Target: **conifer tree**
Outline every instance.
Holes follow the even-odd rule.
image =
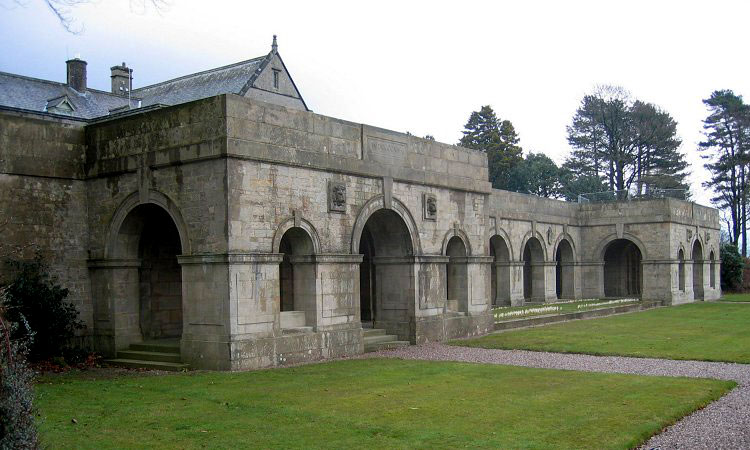
[[[686,181],[688,165],[683,154],[679,152],[681,142],[676,132],[676,122],[668,113],[651,104],[637,100],[633,101],[627,91],[620,87],[604,86],[584,97],[568,129],[568,141],[574,149],[564,165],[574,179],[586,180],[586,185],[596,184],[596,179],[603,179],[610,191],[632,191],[631,194],[645,194],[650,189],[678,188],[687,190],[688,186]]]
[[[717,90],[707,99],[703,100],[709,111],[709,115],[704,121],[704,132],[705,140],[699,143],[699,149],[703,152],[702,157],[708,161],[703,165],[711,172],[711,178],[703,185],[714,189],[715,195],[711,201],[718,207],[729,211],[729,237],[732,244],[737,246],[742,235],[742,255],[747,257],[747,246],[746,241],[747,231],[748,175],[750,163],[750,107],[745,104],[741,96],[735,94],[730,90]]]
[[[486,153],[488,157],[489,179],[493,187],[500,189],[507,189],[509,185],[509,179],[510,171],[521,161],[522,149],[519,143],[519,138],[511,122],[507,120],[500,120],[490,106],[481,106],[480,111],[472,112],[463,132],[464,136],[460,140],[458,145],[472,149],[480,150]]]

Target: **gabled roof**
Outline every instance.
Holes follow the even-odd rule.
[[[228,93],[240,94],[245,85],[253,82],[262,69],[263,62],[269,58],[271,54],[264,56],[209,70],[177,78],[141,88],[133,89],[132,95],[142,100],[142,106],[147,106],[158,103],[172,105]]]
[[[65,84],[7,73],[0,71],[0,105],[15,108],[40,112],[45,112],[48,107],[48,103],[65,99],[70,103],[73,109],[69,114],[72,117],[87,119],[108,115],[110,109],[126,106],[129,99],[98,90],[89,89],[84,93],[79,93]]]
[[[0,106],[47,113],[50,105],[55,106],[66,99],[71,111],[64,110],[58,111],[70,116],[83,119],[99,118],[131,108],[135,111],[140,107],[156,107],[183,103],[224,94],[235,94],[245,96],[249,90],[253,88],[258,77],[274,58],[278,57],[298,95],[298,90],[277,50],[275,35],[271,52],[264,56],[180,77],[170,80],[132,90],[130,98],[94,89],[87,89],[84,93],[80,93],[71,88],[67,84],[0,72]],[[300,94],[299,99],[307,110],[306,105]]]

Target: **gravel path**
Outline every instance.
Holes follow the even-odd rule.
[[[750,448],[750,365],[723,363],[620,357],[609,357],[510,350],[497,350],[450,346],[434,343],[366,354],[361,357],[391,357],[406,359],[459,361],[583,371],[648,375],[695,377],[734,380],[740,385],[716,402],[688,416],[648,441],[642,448],[679,449]]]

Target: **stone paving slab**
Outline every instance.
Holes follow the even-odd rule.
[[[739,385],[725,396],[704,408],[689,415],[649,440],[640,448],[647,449],[686,449],[750,448],[750,365],[729,363],[666,360],[661,359],[583,355],[525,351],[519,350],[504,350],[458,347],[433,343],[385,351],[370,353],[361,357],[383,357],[424,360],[436,360],[500,364],[539,368],[661,376],[676,376],[700,378],[711,378],[736,381]]]

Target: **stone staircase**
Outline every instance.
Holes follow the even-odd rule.
[[[188,369],[188,365],[183,363],[181,359],[179,340],[173,339],[163,340],[145,341],[141,343],[131,344],[128,350],[118,351],[115,359],[104,360],[110,365],[131,368],[139,368],[155,370],[174,371],[182,371]]]
[[[411,345],[409,341],[400,341],[396,335],[388,335],[384,329],[370,328],[363,328],[364,352],[373,352],[381,350],[392,349]]]

